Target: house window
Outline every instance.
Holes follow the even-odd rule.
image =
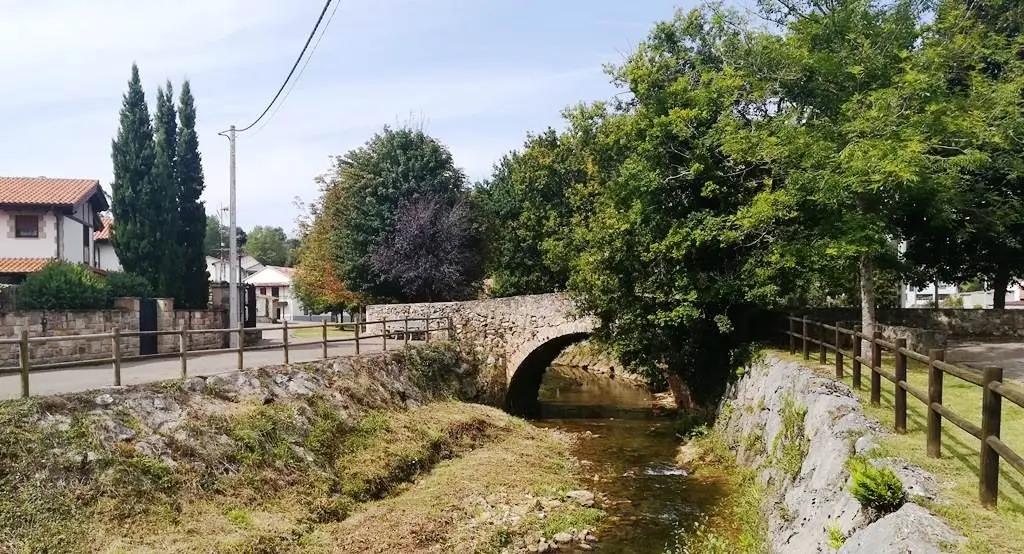
[[[39,238],[39,216],[35,215],[15,215],[15,234],[16,238]]]
[[[279,297],[279,288],[280,287],[274,286],[272,287],[271,288],[271,296],[275,298]]]
[[[265,296],[266,294],[266,287],[260,287],[259,293],[261,296]]]

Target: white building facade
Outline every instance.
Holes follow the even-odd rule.
[[[263,322],[294,321],[295,316],[304,314],[304,307],[294,295],[294,289],[292,282],[294,275],[294,268],[267,266],[246,278],[245,283],[254,286],[256,290],[256,304],[257,320]]]

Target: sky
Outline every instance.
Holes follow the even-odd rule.
[[[610,98],[616,91],[602,69],[605,63],[619,63],[644,38],[655,22],[671,18],[676,9],[692,7],[689,0],[337,0],[338,7],[326,32],[295,85],[271,118],[237,140],[237,210],[239,226],[272,225],[294,230],[294,197],[313,202],[319,193],[314,178],[330,169],[331,159],[361,145],[384,126],[414,122],[451,149],[456,163],[474,182],[488,177],[495,162],[505,153],[520,146],[528,133],[562,125],[560,110],[576,103]],[[137,62],[152,110],[156,89],[169,79],[178,90],[183,79],[189,79],[196,99],[200,146],[206,180],[207,214],[228,205],[228,141],[217,134],[232,125],[246,126],[260,114],[284,79],[323,6],[323,0],[0,0],[0,175],[96,178],[107,188],[112,179],[110,148],[132,62]]]

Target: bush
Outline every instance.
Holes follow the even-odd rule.
[[[150,284],[142,277],[133,273],[121,272],[111,272],[107,276],[108,297],[111,299],[125,297],[149,297],[153,296],[153,290]]]
[[[894,512],[900,508],[906,501],[906,492],[900,479],[891,469],[875,467],[864,459],[859,457],[852,457],[847,463],[847,468],[851,474],[850,492],[864,508],[882,515]]]
[[[18,290],[18,308],[24,310],[78,310],[101,309],[107,305],[107,282],[85,266],[64,262],[53,262],[46,265],[41,271],[29,275]]]

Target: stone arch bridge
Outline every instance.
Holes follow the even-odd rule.
[[[544,371],[563,349],[588,337],[597,325],[596,319],[579,315],[574,304],[564,293],[545,294],[458,302],[369,305],[366,311],[366,321],[432,317],[450,317],[458,340],[468,343],[487,360],[485,364],[504,378],[505,408],[514,413],[528,415],[536,409],[538,391]]]

